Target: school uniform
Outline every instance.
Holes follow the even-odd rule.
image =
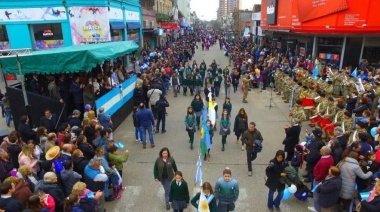
[[[189,203],[190,199],[188,187],[186,181],[177,182],[176,180],[173,180],[171,184],[169,198],[169,202],[172,202],[172,206],[173,210],[179,210],[187,208],[187,206]]]

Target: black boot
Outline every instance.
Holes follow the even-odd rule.
[[[221,151],[224,151],[225,149],[224,145],[223,143]]]

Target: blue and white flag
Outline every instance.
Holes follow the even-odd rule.
[[[318,66],[315,66],[312,72],[312,77],[315,81],[317,79],[318,71]]]
[[[198,156],[198,160],[196,166],[197,164],[197,168],[194,179],[194,183],[197,185],[202,186],[203,182],[202,177],[202,171],[201,169],[202,165],[202,161],[200,156]]]
[[[352,77],[356,78],[358,74],[357,66],[351,74]]]

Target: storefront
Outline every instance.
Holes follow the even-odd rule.
[[[262,0],[261,26],[268,39],[272,39],[272,45],[282,50],[291,48],[295,55],[307,57],[311,54],[311,59],[319,58],[324,62],[333,64],[341,69],[349,65],[356,67],[361,59],[366,59],[371,63],[377,63],[380,50],[380,18],[377,10],[380,6],[380,1],[372,0],[367,1],[345,0],[344,6],[339,5],[337,0],[320,1],[317,5],[314,0],[294,1]],[[281,37],[277,42],[273,40],[274,37]]]
[[[50,5],[45,1],[41,0],[26,0],[22,1],[14,1],[0,2],[0,49],[10,49],[29,48],[34,50],[38,50],[62,47],[66,46],[86,44],[126,40],[133,37],[136,42],[141,42],[141,8],[138,0],[124,0],[120,1],[112,0],[107,1],[69,0],[64,1],[58,0],[53,0],[49,1]],[[131,30],[131,36],[128,36],[127,29]]]
[[[143,39],[144,43],[143,44],[143,48],[149,49],[153,49],[157,46],[158,34],[157,29],[151,28],[144,28],[142,29],[143,33]]]
[[[0,50],[9,49],[10,47],[10,45],[7,32],[6,27],[5,25],[0,25]]]

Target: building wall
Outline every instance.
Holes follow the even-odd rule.
[[[190,0],[177,0],[178,6],[179,11],[181,11],[185,19],[185,22],[180,25],[186,26],[189,26],[190,14]]]

